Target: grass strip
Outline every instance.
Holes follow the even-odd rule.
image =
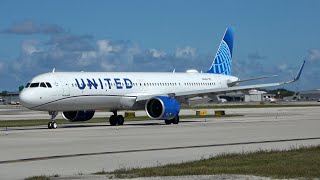
[[[31,176],[23,179],[26,180],[50,180],[50,177],[48,176],[43,175],[39,176]]]
[[[47,176],[47,175],[36,176],[32,176],[24,178],[24,180],[50,180],[52,176],[53,177],[56,178],[60,176],[58,174],[54,174],[54,175]]]
[[[94,174],[106,174],[113,175],[118,178],[154,177],[155,176],[174,176],[197,175],[233,174],[252,175],[276,178],[320,178],[320,146],[316,146],[314,147],[303,147],[296,149],[292,149],[284,151],[278,151],[274,150],[268,151],[262,151],[234,154],[223,154],[205,159],[177,164],[160,165],[156,167],[140,168],[123,168],[110,172],[101,171]]]
[[[50,120],[48,119],[46,120],[14,120],[0,121],[0,127],[13,127],[32,126],[36,126],[47,125]],[[217,118],[230,117],[243,116],[241,115],[233,114],[235,115],[214,116],[214,115],[201,116],[193,115],[184,115],[180,116],[180,119],[203,118],[211,118],[215,117]],[[104,123],[109,124],[108,119],[109,118],[94,118],[88,121],[72,122],[75,123],[79,124],[98,123]],[[125,120],[126,122],[131,121],[141,121],[150,120],[150,118],[146,116],[141,116],[137,117],[131,117],[125,118]],[[59,124],[71,124],[73,123],[63,119],[58,119],[55,121]],[[158,120],[153,120],[156,121],[160,121]]]

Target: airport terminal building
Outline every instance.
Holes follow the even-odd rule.
[[[300,100],[307,101],[316,101],[320,100],[320,89],[316,90],[302,91],[299,94]]]
[[[8,92],[1,96],[0,97],[0,105],[6,105],[11,104],[16,105],[14,104],[19,104],[20,100],[19,98],[19,94],[20,92],[18,91],[16,92]]]

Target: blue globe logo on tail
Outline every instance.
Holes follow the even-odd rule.
[[[219,48],[215,57],[212,65],[208,71],[207,72],[207,73],[222,74],[227,75],[231,75],[231,71],[232,55],[233,43],[234,33],[234,29],[229,27],[227,29],[221,42]]]

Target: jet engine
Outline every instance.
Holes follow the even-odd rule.
[[[153,119],[160,119],[169,120],[174,118],[179,114],[180,110],[180,105],[178,101],[174,98],[163,96],[157,96],[152,98],[151,98],[147,101],[145,105],[145,109],[147,113],[148,116]]]
[[[82,121],[86,121],[91,119],[94,115],[95,111],[66,111],[62,112],[62,114],[63,118],[69,121],[73,122]]]

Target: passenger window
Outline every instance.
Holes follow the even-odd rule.
[[[46,82],[46,84],[48,88],[52,88],[51,84],[48,82]]]
[[[46,86],[44,82],[41,82],[40,85],[40,87],[42,87],[46,88]]]
[[[27,88],[30,86],[30,83],[26,83],[28,84],[24,87]]]
[[[39,87],[39,83],[31,83],[30,88]]]

